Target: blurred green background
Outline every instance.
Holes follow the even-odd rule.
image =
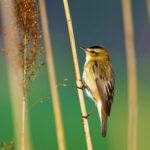
[[[81,1],[69,0],[70,7],[74,29],[75,36],[80,67],[81,72],[82,72],[85,59],[84,53],[80,50],[80,46],[86,47],[96,45],[103,45],[109,49],[116,79],[114,101],[112,108],[111,115],[108,122],[108,130],[106,139],[101,138],[99,120],[97,112],[94,112],[89,118],[89,123],[94,149],[95,150],[103,149],[108,150],[127,150],[128,116],[127,82],[126,61],[124,38],[123,24],[121,0],[115,0],[111,1],[105,0],[94,0]],[[54,58],[57,77],[57,83],[60,84],[63,79],[67,78],[66,87],[59,87],[60,100],[67,147],[68,150],[85,150],[86,148],[83,128],[81,119],[81,115],[77,93],[75,86],[75,81],[74,72],[66,22],[62,0],[47,0],[47,10],[49,25],[52,41],[52,45],[54,52]],[[135,36],[135,43],[137,63],[138,89],[138,150],[150,150],[150,108],[150,91],[149,93],[150,85],[150,22],[147,11],[146,0],[133,0],[132,2]],[[57,144],[53,111],[50,89],[48,84],[47,67],[45,64],[39,74],[37,73],[31,85],[28,96],[28,110],[30,133],[32,141],[33,150],[58,150]],[[5,57],[5,53],[0,52],[0,119],[0,142],[10,143],[10,141],[15,139],[13,128],[13,123],[12,112],[8,79],[7,68]],[[87,97],[85,97],[86,101],[87,111],[91,111],[95,107],[93,102]],[[45,98],[42,104],[36,102],[41,98],[47,97],[49,98]],[[0,48],[3,48],[2,37],[0,33]]]

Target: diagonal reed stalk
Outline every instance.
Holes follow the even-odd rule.
[[[150,22],[150,0],[146,0],[147,9],[149,20]]]
[[[77,83],[81,80],[79,67],[77,55],[76,50],[75,40],[74,35],[72,23],[69,7],[68,2],[67,0],[63,0],[64,7],[67,23],[69,35],[70,41],[72,52],[73,61],[74,65],[75,75]],[[88,120],[83,118],[83,123],[85,135],[87,147],[88,150],[92,150],[93,148],[90,132],[88,122]],[[84,100],[83,91],[79,89],[77,90],[78,92],[79,99],[81,110],[82,116],[86,116],[87,115],[86,108]]]
[[[49,83],[51,88],[52,100],[54,111],[55,121],[56,125],[56,129],[58,145],[58,149],[60,150],[64,150],[66,149],[64,133],[63,125],[62,120],[60,106],[59,100],[58,91],[56,87],[56,79],[55,70],[54,66],[53,59],[52,49],[50,36],[49,31],[47,19],[47,15],[46,11],[45,0],[41,0],[39,1],[40,7],[40,11],[42,27],[44,40],[46,52],[46,58],[47,62],[48,70]]]
[[[138,112],[137,91],[137,87],[136,62],[135,46],[134,39],[134,33],[133,24],[132,11],[131,0],[122,0],[123,18],[124,23],[125,41],[126,52],[127,64],[128,82],[128,150],[137,150],[137,126]]]
[[[22,150],[31,149],[29,142],[28,130],[27,129],[27,124],[25,121],[25,112],[26,114],[25,107],[26,95],[25,93],[26,85],[24,85],[24,81],[22,81],[23,70],[22,68],[20,54],[19,52],[20,48],[17,40],[18,36],[19,33],[18,33],[16,21],[15,10],[14,4],[12,0],[9,0],[5,1],[1,1],[1,3],[0,3],[3,21],[3,24],[7,32],[7,34],[2,38],[4,38],[5,50],[6,48],[8,54],[7,57],[8,72],[10,87],[11,96],[12,104],[13,116],[15,132],[16,141],[15,146],[17,150]]]

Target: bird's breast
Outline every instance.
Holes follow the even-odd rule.
[[[91,67],[90,64],[85,64],[83,75],[83,79],[85,83],[88,88],[87,87],[85,91],[88,96],[93,100],[95,100],[95,97],[98,97],[96,95],[98,91],[97,88],[94,75]]]

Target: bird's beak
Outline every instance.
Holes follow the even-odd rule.
[[[87,48],[81,47],[79,48],[82,49],[85,53],[88,52]]]

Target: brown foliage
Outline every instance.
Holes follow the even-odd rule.
[[[32,80],[35,73],[35,65],[37,61],[37,57],[38,51],[40,48],[39,41],[41,36],[39,24],[39,10],[37,2],[34,0],[15,0],[15,10],[17,21],[17,28],[19,32],[18,43],[19,41],[20,51],[20,57],[21,55],[23,61],[21,62],[23,67],[23,70],[26,69],[24,72],[26,72],[26,79],[30,80],[28,81]]]

